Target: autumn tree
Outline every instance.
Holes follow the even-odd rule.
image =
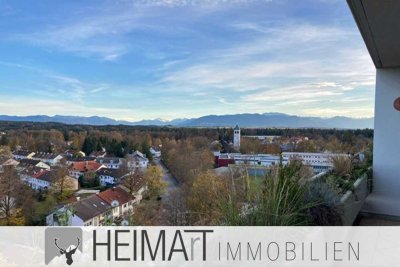
[[[69,177],[68,174],[68,170],[66,165],[64,164],[59,164],[59,165],[53,168],[51,172],[51,180],[53,185],[52,188],[55,193],[56,193],[58,201],[59,200],[61,200],[66,197],[66,194],[72,189],[70,188],[74,188],[73,178]]]
[[[226,181],[220,177],[210,171],[202,173],[197,176],[192,185],[188,199],[188,207],[194,215],[193,217],[196,218],[196,224],[217,224],[221,217],[220,206],[219,206],[222,200],[228,197],[228,189]]]
[[[95,172],[93,171],[88,171],[80,177],[79,178],[79,182],[81,186],[81,187],[86,188],[96,187],[100,186],[100,182],[99,178]]]
[[[130,194],[132,194],[136,192],[142,185],[143,181],[143,174],[139,169],[135,169],[137,170],[130,172],[127,176],[123,178],[122,183],[122,185],[126,187],[129,191]]]
[[[5,224],[8,225],[23,225],[24,223],[23,217],[21,215],[21,210],[18,204],[18,199],[23,196],[20,195],[22,186],[23,186],[21,181],[17,174],[16,170],[12,167],[5,166],[0,174],[0,218],[4,218]]]
[[[161,167],[157,166],[151,166],[147,168],[145,175],[145,180],[147,184],[148,188],[148,194],[150,198],[154,197],[159,198],[162,194],[167,186],[167,184],[163,179],[163,172]]]

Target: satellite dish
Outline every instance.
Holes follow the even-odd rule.
[[[115,207],[119,206],[119,202],[117,200],[113,200],[111,203],[112,208],[113,207]]]
[[[127,220],[123,220],[121,223],[121,226],[129,226],[129,222]]]

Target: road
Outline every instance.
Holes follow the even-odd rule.
[[[162,168],[163,172],[163,178],[166,183],[167,181],[167,187],[164,193],[162,198],[163,200],[167,200],[171,193],[172,192],[180,188],[179,185],[179,184],[175,177],[171,174],[167,168],[160,160],[161,159],[155,159],[153,160],[155,164],[155,165],[159,166]]]

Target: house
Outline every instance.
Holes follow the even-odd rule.
[[[42,152],[37,152],[33,157],[32,155],[31,159],[38,160],[51,165],[55,165],[59,163],[63,157],[59,154]]]
[[[65,156],[66,161],[68,165],[70,165],[74,162],[93,161],[97,158],[93,157],[86,156],[82,157],[78,156],[73,155],[75,156]]]
[[[112,212],[111,205],[106,202],[102,199],[97,196],[99,195],[92,195],[92,196],[76,202],[72,204],[73,214],[70,222],[71,226],[100,226],[105,224],[107,220],[112,219]]]
[[[98,158],[102,158],[106,157],[107,153],[106,151],[95,151],[89,154],[91,155],[88,156]]]
[[[47,164],[39,160],[29,159],[21,159],[19,162],[18,168],[20,169],[25,168],[31,166],[39,167],[40,168],[50,170],[51,167]]]
[[[70,167],[69,170],[69,176],[73,177],[77,179],[84,174],[89,171],[95,172],[102,168],[107,168],[102,164],[101,164],[93,160],[94,161],[83,161],[73,162]]]
[[[84,157],[87,155],[82,151],[78,151],[71,149],[69,149],[65,151],[64,154],[67,157],[71,157],[76,156],[80,157]]]
[[[0,165],[0,172],[1,174],[4,170],[4,167],[9,166],[16,168],[19,164],[19,162],[13,159],[5,159]]]
[[[27,181],[31,188],[37,190],[49,189],[52,183],[52,179],[50,171],[42,169],[38,172],[35,172],[33,173],[29,176]]]
[[[69,226],[95,226],[110,225],[114,223],[120,223],[128,215],[132,213],[134,205],[138,203],[135,197],[128,192],[126,188],[118,186],[88,197],[81,200],[77,197],[77,201],[58,208],[57,210],[46,217],[46,222],[48,226],[55,226],[59,225],[60,215],[67,213],[68,219],[66,223]]]
[[[145,180],[143,176],[135,176],[135,179],[131,180],[130,190],[132,190],[132,194],[135,198],[135,201],[138,205],[140,202],[143,198],[143,194],[147,189],[148,188]],[[121,182],[123,184],[125,179],[129,178],[128,177],[128,175],[124,175],[126,176],[122,177]],[[125,186],[119,185],[123,187]]]
[[[129,169],[142,168],[140,169],[147,168],[149,161],[145,155],[138,151],[133,152],[135,153],[129,154],[127,156],[127,166]]]
[[[28,171],[21,175],[21,179],[28,183],[31,188],[37,190],[42,190],[51,188],[55,188],[56,177],[53,176],[54,172],[50,170],[43,169],[36,167],[28,169]],[[71,190],[78,190],[78,180],[72,177],[66,176],[64,182],[64,189]]]
[[[18,160],[23,159],[32,158],[35,154],[36,153],[25,150],[17,150],[12,153],[14,159]]]
[[[133,211],[133,207],[136,202],[134,196],[133,196],[121,186],[117,186],[119,187],[114,187],[100,193],[97,196],[103,200],[112,207],[112,215],[114,220],[123,218],[121,217],[128,214]]]
[[[96,172],[100,180],[100,184],[103,186],[114,185],[118,183],[122,180],[124,176],[128,175],[129,173],[120,169],[101,168],[97,171]]]
[[[100,158],[96,158],[96,162],[97,162],[106,166],[106,168],[113,169],[119,169],[124,162],[124,159],[120,158],[112,158],[106,157],[108,158],[102,157],[98,157]]]
[[[160,158],[161,156],[161,152],[160,150],[153,147],[151,147],[150,150],[150,152],[154,158]]]

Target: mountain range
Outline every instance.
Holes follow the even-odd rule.
[[[315,117],[306,117],[290,115],[282,113],[247,113],[245,114],[221,115],[210,115],[197,118],[185,119],[163,120],[164,119],[144,120],[133,122],[113,119],[105,117],[93,116],[89,117],[75,116],[63,116],[59,115],[51,116],[43,115],[21,116],[16,116],[0,115],[0,121],[13,121],[36,122],[54,122],[68,124],[93,125],[95,126],[104,125],[125,125],[164,126],[187,127],[232,127],[237,124],[242,127],[261,127],[294,128],[328,128],[351,129],[356,129],[373,128],[373,118],[354,118],[338,116],[329,118]]]

